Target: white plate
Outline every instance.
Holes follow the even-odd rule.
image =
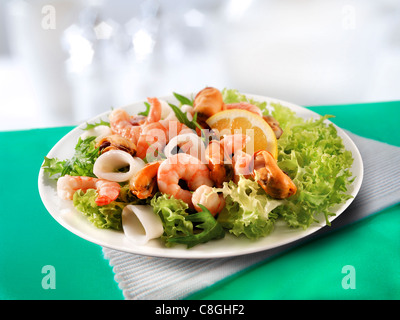
[[[311,234],[325,226],[325,218],[320,219],[321,223],[314,223],[307,230],[299,229],[290,229],[283,223],[276,223],[275,229],[269,236],[253,241],[243,237],[239,238],[227,233],[225,238],[198,245],[188,250],[183,244],[172,248],[166,248],[160,240],[152,240],[145,245],[136,245],[126,238],[122,231],[99,229],[95,227],[80,213],[73,208],[72,201],[58,199],[56,191],[56,182],[48,178],[41,168],[38,182],[40,195],[45,206],[54,219],[67,229],[80,237],[99,245],[121,251],[150,256],[178,258],[217,258],[242,255],[270,249],[298,240]],[[343,140],[345,148],[352,152],[354,160],[351,171],[356,180],[349,187],[348,193],[354,197],[344,203],[330,210],[336,214],[328,219],[332,222],[336,218],[349,206],[360,189],[363,177],[363,165],[361,156],[355,144],[343,130],[335,126],[339,135]],[[78,137],[82,134],[85,123],[66,134],[52,149],[46,157],[53,158],[66,159],[72,157]],[[247,96],[259,101],[278,102],[296,112],[298,116],[306,119],[313,118],[319,118],[318,114],[297,105],[276,99],[248,94]],[[136,114],[144,109],[143,101],[124,107],[131,114]],[[89,123],[98,122],[100,118],[107,120],[108,111],[88,121]],[[163,97],[171,103],[178,103],[174,97]]]

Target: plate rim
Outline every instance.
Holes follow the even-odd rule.
[[[45,187],[42,181],[48,179],[45,175],[41,164],[38,177],[38,186],[39,194],[44,205],[49,214],[62,226],[70,232],[85,240],[101,246],[107,248],[128,253],[154,257],[182,259],[208,259],[223,258],[246,255],[254,253],[272,250],[296,241],[304,239],[314,233],[326,226],[325,221],[316,225],[312,225],[307,229],[302,231],[303,235],[294,239],[287,238],[287,241],[280,241],[279,244],[270,247],[262,248],[257,247],[252,248],[251,246],[239,252],[233,253],[229,251],[223,252],[218,252],[196,251],[196,247],[187,250],[186,247],[170,248],[165,247],[155,252],[146,252],[150,248],[146,246],[140,246],[132,244],[132,250],[126,250],[120,246],[112,245],[102,240],[96,239],[75,228],[62,219],[56,214],[52,212],[53,210],[45,194]],[[334,216],[331,216],[327,219],[331,222],[344,212],[355,199],[361,187],[364,175],[364,166],[362,158],[357,146],[344,130],[329,120],[325,120],[325,122],[334,126],[342,140],[345,138],[347,143],[351,145],[352,151],[355,151],[356,155],[353,154],[354,164],[358,160],[359,171],[360,173],[356,178],[353,186],[352,197],[340,205],[340,209],[336,211]],[[279,103],[295,111],[304,111],[316,118],[321,117],[318,113],[294,103],[271,97],[239,92],[249,98],[259,101],[266,101],[269,107],[272,103]],[[63,143],[80,130],[82,130],[87,122],[91,123],[109,114],[111,110],[90,118],[84,123],[82,123],[73,128],[54,144],[46,156],[48,156],[55,152]],[[124,110],[144,102],[142,100],[120,107]],[[163,100],[173,101],[177,99],[172,95],[158,97]],[[123,233],[123,231],[97,229],[102,231]],[[194,93],[182,94],[188,97]],[[231,236],[227,231],[226,236]],[[92,227],[98,229],[94,226],[90,226]]]

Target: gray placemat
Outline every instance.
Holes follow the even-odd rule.
[[[361,137],[351,133],[347,132],[360,151],[364,165],[364,174],[363,183],[359,193],[346,211],[334,220],[331,227],[325,227],[308,237],[274,249],[238,257],[215,259],[179,259],[148,257],[122,252],[103,247],[104,257],[109,260],[115,274],[115,278],[123,292],[125,299],[181,299],[213,284],[244,269],[305,242],[362,219],[385,208],[400,202],[400,148],[373,140]]]

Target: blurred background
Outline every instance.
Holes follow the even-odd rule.
[[[400,100],[400,1],[396,0],[215,0],[85,0],[0,0],[0,130],[8,130],[78,124],[102,112],[153,96],[170,95],[173,91],[180,93],[196,92],[206,86],[235,88],[243,92],[269,96],[307,106]]]

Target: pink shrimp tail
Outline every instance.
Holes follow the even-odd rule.
[[[103,206],[108,204],[112,202],[113,200],[110,198],[106,196],[99,196],[95,201],[95,203],[99,206]]]
[[[115,192],[114,194],[110,196],[111,195],[99,195],[96,199],[95,201],[98,206],[103,206],[108,204],[117,199],[119,192]]]
[[[234,135],[229,135],[225,137],[222,141],[224,150],[228,155],[233,155],[236,151],[241,150],[246,146],[246,144],[250,139],[250,137],[244,134],[232,134]]]
[[[97,191],[99,194],[95,201],[98,206],[103,206],[108,204],[117,199],[119,195],[120,191],[120,187],[118,183],[114,182],[107,182],[105,183],[99,183],[101,184],[97,186]],[[98,180],[101,181],[103,180]]]
[[[260,116],[262,116],[262,113],[260,109],[256,106],[246,102],[241,102],[237,103],[225,104],[224,107],[225,110],[234,109],[240,109],[248,111],[256,114]]]
[[[148,102],[152,105],[151,106],[147,120],[147,123],[157,122],[161,120],[161,117],[162,109],[160,101],[156,98],[147,98]]]

